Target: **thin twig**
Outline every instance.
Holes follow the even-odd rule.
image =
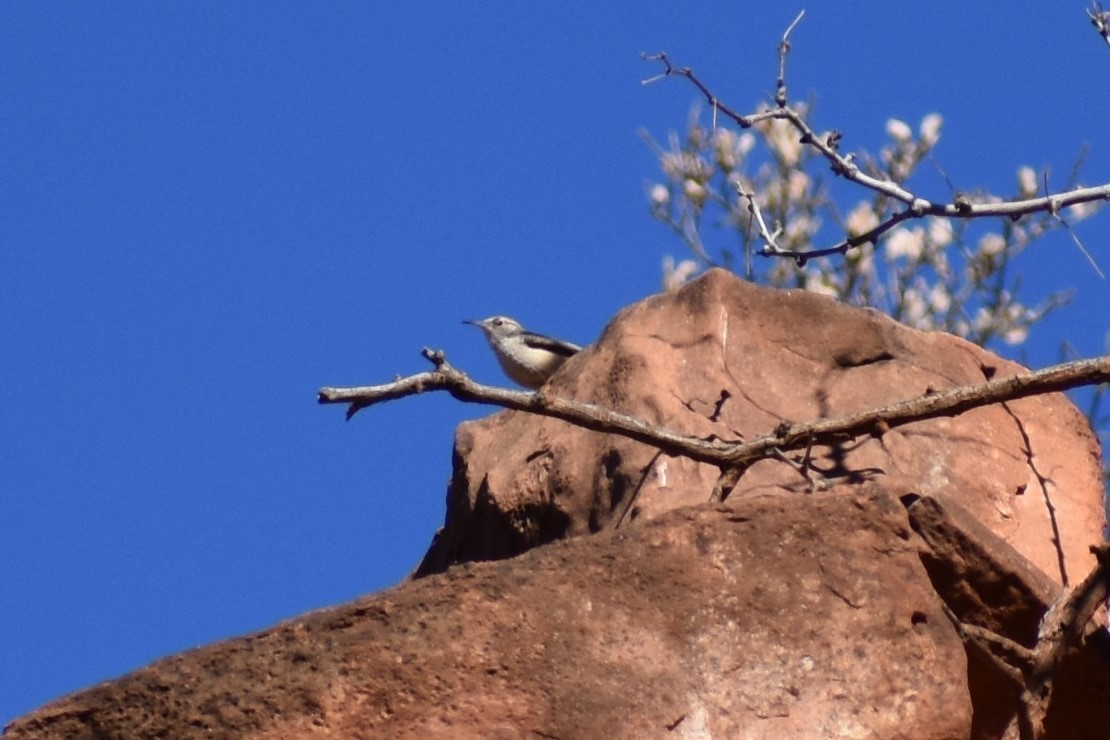
[[[648,85],[671,75],[687,77],[706,97],[708,101],[713,108],[731,119],[743,128],[749,128],[753,123],[719,101],[701,81],[696,78],[689,67],[679,68],[673,67],[666,53],[662,51],[656,54],[641,53],[641,58],[645,61],[660,61],[664,66],[664,71],[658,75],[642,80],[641,84]]]
[[[789,35],[800,22],[805,14],[804,8],[788,27],[785,31],[781,39],[778,47],[779,53],[779,67],[776,88],[775,101],[777,106],[781,107],[786,105],[788,99],[787,90],[785,79],[785,72],[786,58],[790,50]]]
[[[1105,276],[1094,258],[1086,248],[1076,233],[1068,223],[1057,213],[1053,213],[1054,218],[1064,227],[1071,237],[1076,246],[1085,257],[1098,276],[1100,278],[1105,280]]]
[[[829,487],[829,480],[819,473],[814,472],[810,465],[810,454],[813,446],[807,448],[802,461],[798,462],[788,456],[776,447],[771,453],[774,457],[787,465],[804,478],[807,484],[807,490],[810,494],[819,489],[823,490]]]
[[[779,254],[784,251],[777,245],[777,238],[782,235],[783,230],[780,224],[776,224],[776,229],[772,234],[769,230],[753,193],[744,189],[742,182],[736,184],[738,195],[748,203],[748,210],[752,217],[752,221],[756,224],[760,236],[764,242],[763,250],[772,250]]]
[[[1092,256],[1085,247],[1077,235],[1068,223],[1064,220],[1059,211],[1059,207],[1049,208],[1049,214],[1059,223],[1065,228],[1080,251],[1086,258],[1093,269],[1101,279],[1105,279],[1105,276]],[[1046,196],[1050,195],[1048,185],[1048,174],[1046,170],[1042,174],[1043,187]]]
[[[1034,664],[1030,678],[1030,689],[1037,692],[1050,681],[1068,649],[1079,641],[1098,608],[1105,603],[1110,589],[1110,543],[1090,547],[1097,561],[1096,567],[1076,586],[1062,596],[1050,609],[1042,621],[1037,645],[1034,650]]]
[[[951,203],[936,203],[915,194],[893,181],[868,174],[856,164],[851,153],[841,154],[838,147],[840,136],[823,138],[812,129],[799,111],[776,98],[776,107],[746,115],[740,114],[721,102],[707,85],[688,67],[676,68],[664,51],[654,55],[642,54],[644,61],[658,61],[664,65],[663,73],[644,81],[645,84],[672,76],[687,78],[705,97],[713,108],[745,129],[765,120],[785,120],[799,133],[800,141],[816,150],[826,159],[835,174],[905,205],[905,209],[894,214],[865,234],[846,238],[831,247],[801,251],[781,249],[770,243],[759,253],[763,256],[792,258],[801,265],[813,258],[845,253],[850,249],[866,243],[876,243],[879,237],[899,223],[908,219],[929,216],[965,219],[1004,217],[1012,219],[1040,212],[1056,215],[1061,208],[1092,202],[1110,200],[1110,184],[1084,188],[1077,187],[1067,192],[1020,200],[1004,201],[985,196],[974,202],[967,195],[955,194]],[[785,89],[785,62],[780,50],[780,85]],[[1100,11],[1098,17],[1103,26],[1110,22],[1110,13]],[[1090,13],[1094,24],[1095,15]]]
[[[748,465],[737,465],[732,467],[722,468],[720,473],[709,498],[709,503],[719,503],[724,501],[731,493],[747,469]]]
[[[1096,566],[1079,585],[1060,596],[1043,617],[1035,646],[1031,650],[1005,636],[975,625],[961,622],[948,605],[942,602],[941,606],[965,644],[975,647],[992,662],[1020,689],[1019,728],[1021,737],[1036,740],[1045,736],[1045,721],[1051,701],[1056,675],[1069,649],[1079,642],[1088,629],[1097,610],[1106,600],[1110,587],[1110,543],[1090,547],[1097,560]]]

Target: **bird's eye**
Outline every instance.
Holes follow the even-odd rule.
[[[499,327],[504,325],[504,321],[502,318],[498,317],[493,320],[493,325]]]

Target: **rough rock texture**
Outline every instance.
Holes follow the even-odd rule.
[[[316,612],[254,635],[190,651],[46,706],[8,726],[4,738],[289,737],[398,738],[711,738],[966,738],[971,725],[964,649],[943,611],[920,561],[904,509],[895,497],[853,489],[814,496],[750,496],[721,506],[683,509],[616,533],[559,542],[513,560],[462,566],[343,606]]]
[[[1062,588],[956,504],[909,495],[903,497],[913,530],[919,535],[923,562],[939,597],[962,624],[986,629],[1026,648],[1036,648],[1043,618],[1064,594]],[[1053,679],[1055,686],[1044,727],[1046,738],[1094,738],[1104,736],[1110,723],[1110,637],[1100,616],[1079,627],[1084,639],[1067,654]],[[969,646],[968,677],[973,711],[972,738],[1019,738],[1019,714],[1021,689],[979,644]]]
[[[832,486],[813,494],[793,469],[778,459],[757,463],[723,505],[705,506],[717,470],[660,454],[638,443],[523,414],[501,413],[459,428],[446,522],[413,580],[380,594],[302,617],[257,634],[189,651],[45,706],[6,727],[4,738],[278,738],[320,736],[351,738],[796,738],[1015,738],[1019,685],[981,646],[965,647],[948,616],[1030,647],[1065,575],[1075,584],[1095,563],[1086,548],[1100,539],[1104,513],[1095,440],[1082,416],[1058,393],[919,423],[815,451],[815,464]],[[714,270],[675,294],[652,297],[620,313],[596,344],[572,359],[543,392],[599,403],[684,433],[733,439],[764,434],[781,422],[834,417],[1021,369],[950,335],[913,332],[874,312],[852,309],[810,293],[765,291]],[[1062,661],[1044,724],[1047,738],[1099,737],[1110,724],[1110,648],[1105,630],[1089,625],[1085,637]]]
[[[750,439],[773,430],[780,423],[832,418],[958,386],[1019,372],[1024,369],[952,335],[914,331],[873,310],[853,308],[809,292],[764,289],[714,269],[675,293],[653,296],[620,312],[595,344],[571,360],[546,388],[551,394],[602,405],[692,436]],[[1104,522],[1098,444],[1086,420],[1062,394],[1050,394],[897,428],[884,434],[814,451],[818,470],[843,481],[878,480],[889,487],[955,501],[1057,582],[1078,582],[1095,565],[1087,547],[1101,539]],[[506,412],[460,426],[456,439],[455,475],[449,492],[446,524],[421,565],[420,574],[438,572],[453,563],[511,556],[537,544],[612,527],[628,497],[636,495],[632,517],[646,517],[707,500],[718,472],[711,466],[665,456],[640,443],[517,412]],[[779,460],[765,460],[750,468],[732,495],[796,494],[806,487],[800,476]],[[1049,511],[1054,511],[1063,550],[1056,547]]]
[[[955,503],[941,504],[936,498],[907,499],[911,525],[922,539],[922,560],[939,595],[961,622],[991,630],[1029,648],[1035,647],[1040,622],[1051,604],[1060,596],[1062,589]],[[969,685],[974,708],[972,737],[980,738],[1016,737],[1018,689],[999,668],[978,649],[969,653]],[[1084,737],[1065,733],[1058,737]],[[1110,667],[1110,662],[1103,662],[1102,671]]]

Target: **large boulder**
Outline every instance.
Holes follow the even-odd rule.
[[[681,433],[730,440],[749,439],[771,432],[778,424],[839,417],[954,387],[1021,372],[1024,368],[952,335],[911,329],[874,310],[850,307],[812,292],[772,290],[751,284],[716,268],[677,291],[650,297],[620,312],[594,344],[569,361],[544,389],[549,394],[604,406]],[[1087,547],[1101,540],[1105,520],[1098,442],[1085,418],[1063,394],[1054,393],[981,408],[950,418],[930,419],[813,450],[813,467],[834,483],[880,482],[884,486],[956,502],[1057,582],[1077,582],[1095,565]],[[446,523],[421,565],[420,574],[438,572],[454,563],[511,556],[548,541],[592,532],[708,500],[718,472],[715,467],[669,456],[627,438],[588,431],[557,420],[516,412],[504,412],[460,426],[456,436],[454,476],[449,488]],[[810,485],[792,466],[770,458],[750,468],[731,495],[803,495]]]
[[[803,738],[826,737],[942,739],[968,737],[972,723],[964,648],[943,612],[917,553],[905,511],[897,500],[881,493],[853,491],[817,497],[763,496],[672,512],[625,531],[555,543],[512,560],[461,566],[342,606],[306,615],[263,632],[182,653],[118,679],[54,702],[9,725],[6,740],[73,738],[526,738]]]
[[[1013,738],[1019,731],[1021,676],[979,643],[965,649],[966,624],[1032,648],[1047,610],[1095,565],[1087,546],[1100,541],[1104,517],[1097,444],[1082,416],[1064,396],[1050,394],[872,433],[813,450],[809,478],[780,458],[752,465],[724,504],[706,505],[718,471],[626,439],[520,413],[500,413],[458,429],[446,521],[413,579],[382,593],[295,619],[259,633],[186,652],[45,706],[9,725],[4,738],[427,737]],[[946,334],[912,331],[873,311],[850,308],[811,293],[763,290],[716,269],[676,292],[646,299],[619,314],[596,343],[572,359],[542,392],[606,406],[681,433],[747,440],[785,423],[832,418],[1023,370],[1019,366]],[[1105,630],[1090,622],[1074,625],[1084,638],[1060,661],[1044,727],[1048,738],[1097,737],[1110,722],[1110,645]]]

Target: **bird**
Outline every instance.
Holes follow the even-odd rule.
[[[581,350],[580,346],[567,341],[528,331],[517,321],[507,316],[495,315],[479,321],[465,319],[463,323],[479,327],[486,337],[502,369],[511,380],[520,385],[532,389],[538,389],[562,366],[567,359]]]

